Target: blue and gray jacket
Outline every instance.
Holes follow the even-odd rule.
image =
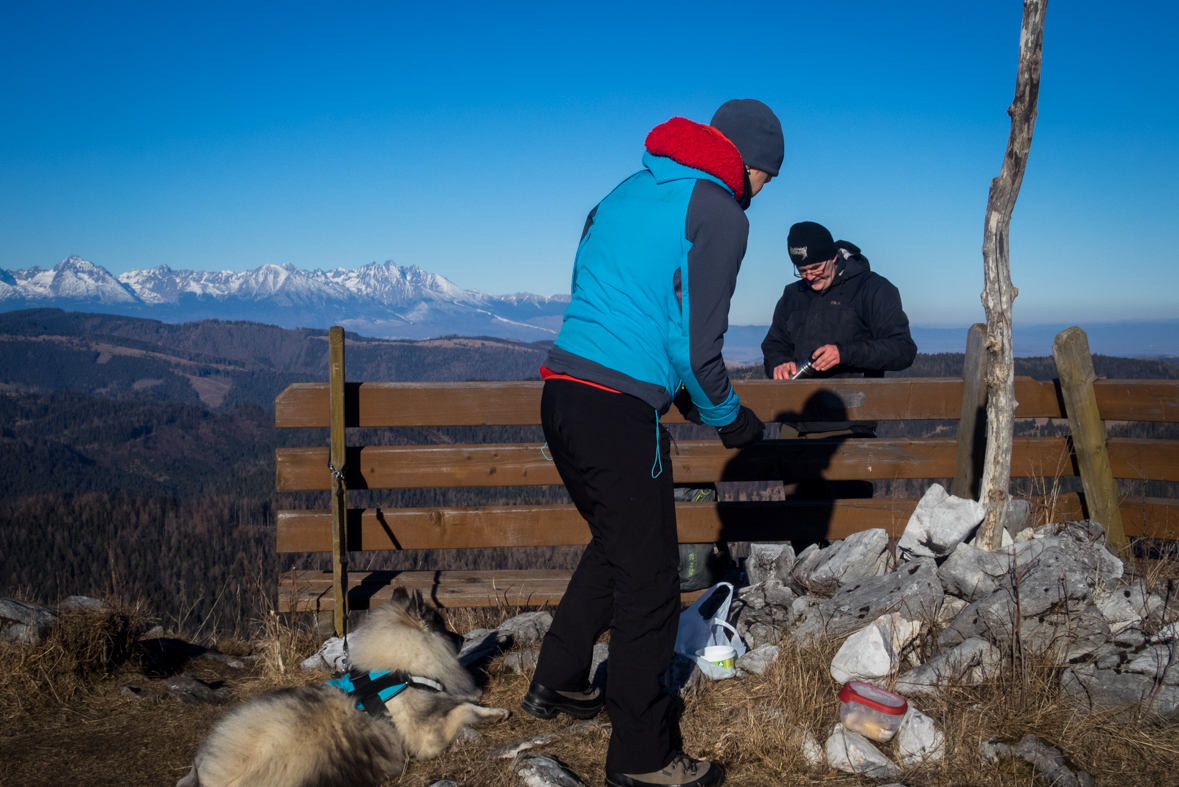
[[[552,371],[607,386],[639,398],[663,414],[683,384],[705,423],[719,427],[733,423],[741,406],[727,375],[722,355],[723,338],[728,326],[728,310],[748,238],[748,221],[738,201],[747,184],[735,146],[712,128],[677,118],[652,130],[643,159],[644,169],[623,181],[590,212],[576,255],[572,286],[572,300],[564,316],[563,327],[544,365]]]

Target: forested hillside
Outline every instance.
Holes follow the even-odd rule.
[[[256,323],[211,320],[175,325],[152,320],[100,314],[68,313],[54,308],[0,313],[0,390],[46,392],[66,390],[109,398],[127,398],[198,403],[213,409],[227,409],[243,403],[272,409],[274,397],[289,384],[325,379],[327,368],[327,331],[308,329],[289,330]],[[445,381],[539,379],[537,370],[550,344],[477,337],[449,337],[418,342],[371,339],[347,333],[347,371],[349,380]]]
[[[141,319],[69,313],[49,309],[0,315],[0,595],[19,593],[50,601],[61,595],[115,589],[145,599],[164,620],[197,627],[211,617],[240,622],[265,614],[264,593],[273,593],[279,569],[325,565],[322,556],[275,555],[274,511],[283,508],[327,507],[323,494],[279,495],[274,492],[274,448],[285,445],[327,444],[327,430],[279,430],[274,427],[273,397],[290,383],[326,378],[326,332],[218,321],[173,325]],[[548,346],[495,339],[459,338],[418,342],[371,340],[348,334],[347,359],[350,380],[406,380],[533,379]],[[562,487],[351,492],[351,506],[415,506],[568,501]],[[578,550],[556,550],[356,555],[355,566],[414,567],[571,566]],[[353,429],[351,444],[394,444],[543,442],[539,428]],[[1176,379],[1179,367],[1171,363],[1096,356],[1098,375],[1120,378]],[[962,354],[919,355],[908,376],[960,376]],[[953,436],[957,423],[916,421],[880,424],[885,436]],[[1179,438],[1176,425],[1118,424],[1109,427],[1113,435]],[[1056,376],[1051,358],[1016,359],[1016,373],[1046,380]],[[877,496],[917,496],[925,487],[924,481],[877,483]],[[1023,421],[1016,424],[1017,434],[1064,434],[1064,423]],[[1126,483],[1125,492],[1174,497],[1174,485]],[[712,436],[712,429],[674,426],[677,440]],[[761,487],[734,485],[722,491],[729,496],[763,494]],[[734,377],[762,377],[761,366],[734,370]]]

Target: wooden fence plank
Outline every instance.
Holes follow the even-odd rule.
[[[588,527],[573,505],[349,510],[349,544],[356,550],[443,549],[524,546],[585,545],[590,537]],[[840,539],[866,529],[883,526],[892,537],[899,537],[915,507],[916,499],[866,499],[858,500],[713,503],[677,503],[678,538],[683,544],[722,541],[756,541]],[[331,548],[329,512],[322,510],[278,511],[278,552],[325,552]]]
[[[1179,423],[1179,380],[1095,380],[1093,386],[1101,419],[1108,420],[1162,422]]]
[[[346,386],[347,426],[538,425],[541,382],[491,382],[485,383],[353,383]],[[774,381],[738,381],[733,384],[739,396],[765,420],[785,419],[785,413],[800,412],[811,397],[823,390],[830,391],[847,410],[849,418],[869,420],[957,419],[961,412],[954,407],[962,398],[963,381],[958,378],[886,378],[867,380],[794,381],[788,384]],[[1096,380],[1093,386],[1103,420],[1179,422],[1179,380]],[[327,383],[301,383],[289,386],[274,400],[277,427],[325,427],[329,426]],[[1016,377],[1017,418],[1065,417],[1054,383]],[[666,415],[666,423],[684,422],[674,409]]]
[[[961,400],[962,380],[957,378],[819,379],[785,383],[767,380],[734,382],[734,387],[742,402],[756,411],[763,420],[846,420],[958,419],[959,411],[955,403]],[[347,426],[530,425],[539,424],[541,382],[492,382],[484,383],[360,383],[348,385],[349,413]],[[315,382],[290,385],[275,399],[277,427],[319,427],[327,425],[326,386]],[[1042,399],[1041,384],[1026,379],[1032,384],[1026,398],[1035,403]],[[674,407],[663,419],[667,423],[685,423]]]
[[[1119,504],[1126,536],[1179,540],[1179,500],[1161,498],[1124,497]],[[1066,493],[1050,501],[1041,501],[1034,503],[1041,516],[1050,514],[1051,521],[1058,522],[1074,521],[1085,518],[1086,514],[1081,497],[1075,493]]]
[[[351,608],[362,609],[388,602],[395,587],[402,586],[410,590],[420,590],[425,600],[436,607],[527,606],[557,605],[563,595],[571,575],[571,571],[487,571],[471,572],[449,571],[385,571],[381,572],[353,572],[347,599]],[[292,571],[280,576],[279,595],[279,611],[331,611],[334,606],[330,588],[331,572]],[[689,603],[702,595],[703,591],[681,593],[682,602]]]
[[[963,372],[964,384],[957,434],[957,446],[955,471],[950,490],[951,495],[964,498],[977,499],[985,453],[986,399],[987,394],[986,377],[986,324],[979,323],[972,326],[968,332]]]
[[[951,439],[891,439],[865,440],[793,440],[767,441],[741,451],[725,449],[718,441],[679,442],[672,452],[676,483],[714,482],[720,480],[764,480],[926,478],[949,478],[953,472],[955,441]],[[554,464],[545,460],[538,445],[498,445],[369,447],[348,449],[348,488],[471,487],[560,484]],[[326,448],[315,447],[277,449],[276,454],[276,481],[279,492],[329,489]]]
[[[1118,500],[1119,492],[1107,446],[1108,435],[1099,411],[1093,384],[1096,377],[1086,333],[1078,327],[1070,327],[1057,335],[1052,346],[1068,416],[1073,445],[1091,518],[1102,524],[1110,544],[1119,551],[1126,545]]]
[[[1179,441],[1173,440],[1131,438],[1109,438],[1107,444],[1109,459],[1115,478],[1164,481],[1179,482]]]
[[[705,483],[719,481],[781,480],[790,482],[818,478],[838,480],[910,478],[950,479],[954,471],[956,444],[953,439],[882,438],[873,440],[769,440],[739,452],[725,449],[716,441],[680,442],[672,454],[676,483]],[[539,445],[508,444],[469,446],[408,446],[349,448],[347,481],[349,489],[514,486],[560,484],[555,467],[541,456]],[[1112,437],[1108,442],[1111,468],[1116,478],[1179,481],[1179,441]],[[276,452],[276,481],[279,492],[330,490],[327,447],[280,448]],[[1077,475],[1075,464],[1069,459],[1067,438],[1016,438],[1013,445],[1012,477]]]
[[[334,610],[333,623],[336,636],[345,637],[347,633],[348,611],[347,597],[345,590],[348,584],[348,553],[346,518],[347,510],[344,476],[346,455],[345,412],[344,390],[345,386],[345,352],[344,329],[339,326],[331,326],[329,333],[329,368],[330,372],[329,391],[330,446],[329,459],[330,481],[332,488],[330,517],[331,521]]]

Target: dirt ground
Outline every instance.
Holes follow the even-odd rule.
[[[112,676],[64,706],[55,703],[3,720],[0,729],[0,784],[15,787],[33,786],[44,787],[91,785],[95,787],[174,785],[187,771],[200,740],[226,708],[212,705],[185,705],[172,698],[156,702],[123,698],[120,693],[123,686],[131,685],[153,695],[165,692],[163,679],[154,680],[129,671]],[[229,669],[212,662],[194,665],[186,671],[207,682],[223,681]]]
[[[329,676],[288,667],[280,674],[260,659],[239,670],[206,658],[187,658],[162,670],[145,667],[142,658],[131,658],[112,673],[78,688],[64,704],[52,694],[67,683],[44,682],[50,693],[13,695],[10,690],[0,711],[0,786],[170,787],[187,772],[199,744],[220,715],[249,697],[274,686],[317,683]],[[1053,668],[1032,666],[987,686],[958,689],[920,706],[946,734],[946,759],[907,770],[902,781],[912,787],[1030,786],[1036,783],[1028,765],[1016,760],[982,768],[978,753],[980,742],[992,736],[1014,743],[1029,732],[1061,750],[1071,767],[1089,772],[1099,785],[1179,785],[1179,749],[1175,745],[1176,723],[1125,723],[1099,716],[1076,719],[1058,700],[1059,673]],[[822,743],[839,717],[838,688],[827,669],[837,643],[826,643],[799,652],[787,647],[765,675],[703,684],[688,694],[679,708],[683,750],[694,756],[723,762],[729,786],[754,787],[785,785],[876,785],[874,780],[808,767],[801,755],[802,736],[810,732]],[[530,678],[504,670],[502,655],[475,670],[486,686],[482,704],[512,710],[509,720],[479,729],[480,738],[458,744],[434,760],[411,763],[400,777],[390,780],[385,787],[426,787],[441,779],[452,779],[463,787],[510,787],[512,760],[486,758],[495,747],[540,735],[556,736],[534,751],[558,758],[590,785],[601,785],[609,733],[606,713],[594,720],[601,726],[560,734],[575,722],[564,716],[544,722],[518,710]],[[186,672],[215,687],[225,686],[232,697],[223,705],[190,705],[165,695],[164,678],[144,675],[144,668],[156,674]],[[291,666],[314,650],[314,644],[304,643],[287,654],[285,663]],[[127,698],[121,692],[129,685],[158,700]],[[891,743],[880,748],[895,756]]]
[[[167,696],[163,678],[151,678],[129,666],[101,681],[66,705],[48,702],[0,720],[0,785],[51,787],[155,787],[174,784],[187,773],[199,743],[220,716],[243,699],[273,684],[256,666],[236,670],[214,661],[194,657],[176,668],[214,686],[225,685],[235,698],[224,705],[189,705]],[[502,657],[483,666],[493,677],[487,680],[482,704],[510,709],[513,715],[503,723],[478,728],[482,739],[459,744],[437,759],[411,763],[403,775],[387,784],[402,787],[424,787],[446,777],[465,785],[509,786],[511,759],[486,760],[487,752],[504,744],[539,735],[557,734],[557,739],[536,751],[558,758],[591,785],[603,783],[603,764],[609,736],[608,719],[604,713],[596,720],[600,727],[562,736],[558,734],[576,721],[564,716],[545,722],[518,710],[528,686],[528,677],[502,672]],[[729,784],[779,784],[756,763],[731,766]],[[684,748],[698,754],[708,754],[725,734],[714,738],[686,723]],[[317,673],[297,673],[282,683],[316,683],[326,677]],[[138,700],[122,696],[123,686],[133,686],[154,699]]]

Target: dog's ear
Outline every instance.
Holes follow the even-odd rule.
[[[389,602],[391,606],[398,607],[402,609],[410,608],[412,600],[410,594],[404,586],[396,586],[393,591],[392,595]],[[414,594],[420,598],[420,592],[415,590]]]

